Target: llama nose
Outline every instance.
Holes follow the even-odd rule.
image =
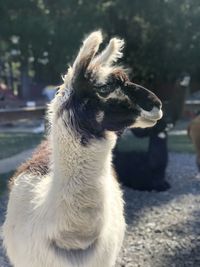
[[[149,112],[155,108],[159,110],[162,108],[162,104],[160,100],[154,93],[149,91],[148,89],[141,87],[139,87],[137,98],[139,106],[146,111],[148,111]]]
[[[126,82],[124,89],[126,93],[130,98],[132,100],[135,102],[137,102],[138,106],[139,106],[146,111],[150,112],[153,108],[157,108],[159,111],[162,107],[162,104],[158,97],[152,92],[145,88],[137,84],[130,82]]]
[[[162,107],[162,104],[160,100],[154,93],[150,93],[150,94],[147,99],[147,100],[142,103],[142,108],[147,111],[150,111],[155,107],[159,109],[163,108]]]

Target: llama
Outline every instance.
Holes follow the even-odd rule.
[[[30,160],[18,170],[12,181],[6,217],[3,227],[4,244],[9,258],[14,267],[110,267],[115,265],[116,259],[122,245],[125,229],[122,193],[112,168],[112,150],[116,144],[117,132],[129,127],[151,127],[162,117],[161,102],[155,95],[146,89],[129,81],[128,77],[123,67],[117,66],[115,62],[122,56],[123,40],[113,37],[103,52],[96,54],[103,39],[101,31],[97,31],[90,34],[85,40],[72,66],[64,77],[64,83],[49,106],[48,117],[50,130],[47,139],[39,148]]]

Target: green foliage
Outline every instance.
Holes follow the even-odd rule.
[[[0,46],[0,61],[10,60],[20,62],[21,67],[28,66],[33,71],[35,81],[49,84],[54,83],[58,84],[61,80],[59,75],[65,73],[67,64],[71,62],[77,50],[84,35],[98,28],[102,28],[108,36],[117,35],[126,39],[125,59],[128,65],[132,67],[134,75],[132,75],[136,81],[142,81],[153,87],[158,84],[168,82],[173,82],[181,72],[186,71],[191,73],[193,79],[199,80],[200,64],[199,60],[200,54],[200,36],[199,32],[200,18],[200,6],[198,0],[156,0],[152,1],[148,0],[123,0],[96,0],[92,1],[86,0],[20,0],[16,1],[12,0],[0,0],[0,37],[1,41]],[[13,43],[12,36],[19,37],[19,43]],[[12,55],[11,52],[14,49],[20,52],[16,55]]]

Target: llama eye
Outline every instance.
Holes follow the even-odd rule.
[[[96,89],[99,94],[104,96],[107,95],[115,90],[115,86],[110,84],[108,85],[106,85],[98,87]]]
[[[98,91],[101,93],[109,93],[111,91],[109,86],[107,85],[105,86],[100,87]]]

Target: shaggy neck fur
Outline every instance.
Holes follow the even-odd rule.
[[[60,210],[56,217],[60,222],[55,224],[60,226],[59,232],[62,236],[54,238],[55,243],[59,248],[74,249],[86,249],[94,243],[103,227],[103,220],[106,210],[103,203],[105,203],[105,195],[106,187],[109,186],[109,179],[112,173],[111,166],[111,153],[116,141],[116,136],[112,133],[107,133],[106,138],[98,140],[93,140],[88,146],[82,146],[80,137],[75,134],[73,129],[66,127],[66,123],[61,117],[53,119],[50,137],[52,145],[52,151],[53,173],[48,200],[50,205],[49,209],[52,210],[52,205],[60,206]],[[72,212],[76,210],[76,215]]]

